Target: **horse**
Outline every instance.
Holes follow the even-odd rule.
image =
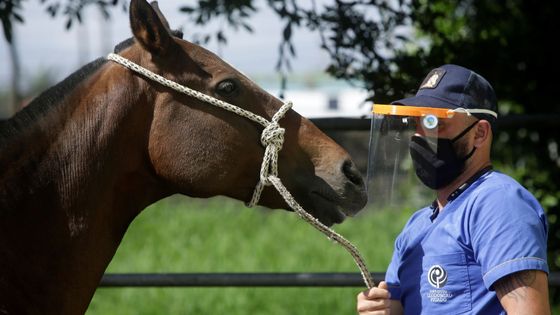
[[[42,94],[0,127],[0,314],[84,314],[103,275],[132,220],[148,205],[173,194],[204,198],[221,195],[249,202],[259,178],[259,170],[265,150],[259,138],[263,129],[258,123],[171,89],[102,57],[88,64]],[[150,4],[143,0],[132,0],[129,9],[132,37],[115,48],[119,55],[161,76],[270,120],[286,104],[266,91],[207,49],[182,39],[180,34],[172,31],[155,3]],[[304,117],[289,108],[278,122],[285,132],[284,145],[278,154],[278,176],[297,201],[323,224],[330,225],[342,222],[346,216],[352,216],[365,206],[366,196],[362,177],[346,151]],[[274,209],[288,209],[285,199],[269,186],[265,186],[257,205]]]

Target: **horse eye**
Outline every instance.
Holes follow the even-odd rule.
[[[221,81],[217,86],[217,92],[222,95],[225,96],[230,96],[236,92],[237,90],[237,84],[232,80],[227,80]]]

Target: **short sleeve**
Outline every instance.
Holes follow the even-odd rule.
[[[484,189],[474,202],[469,223],[473,250],[475,258],[481,265],[482,275],[485,286],[490,290],[495,282],[505,276],[523,270],[541,270],[548,273],[548,267],[546,258],[547,226],[546,217],[541,207],[533,196],[521,186],[506,185],[493,189]]]
[[[398,247],[399,242],[399,238],[396,239],[394,249],[391,261],[388,267],[386,272],[385,281],[388,285],[390,294],[391,294],[391,299],[396,300],[401,300],[401,292],[400,281],[398,275],[398,269],[401,263],[400,262],[399,245]]]

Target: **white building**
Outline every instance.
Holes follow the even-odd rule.
[[[358,89],[345,88],[330,92],[317,89],[303,90],[290,90],[284,93],[285,100],[292,101],[294,105],[293,109],[303,116],[309,118],[346,117],[357,118],[367,116],[371,110],[371,104],[365,101],[368,96],[368,92]]]

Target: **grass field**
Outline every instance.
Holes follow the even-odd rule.
[[[138,272],[333,272],[359,272],[350,255],[341,247],[333,243],[294,214],[280,210],[248,209],[240,202],[222,198],[203,200],[173,197],[158,203],[145,210],[132,224],[107,272],[117,273]],[[355,314],[355,296],[362,288],[125,288],[100,288],[97,292],[87,312],[88,315],[107,314],[324,314]],[[393,211],[366,211],[355,218],[351,218],[335,229],[356,245],[364,257],[371,271],[384,271],[390,259],[394,239],[406,221],[410,213]]]
[[[279,210],[248,209],[240,202],[223,198],[204,200],[176,196],[163,200],[147,209],[133,222],[108,270],[115,273],[236,272],[359,272],[349,254],[292,213]],[[363,288],[301,288],[99,288],[86,314],[90,315],[165,314],[258,314],[281,315],[355,314],[355,296]],[[412,211],[382,210],[367,209],[357,216],[334,228],[357,246],[371,271],[385,271],[390,259],[394,240]],[[560,314],[560,307],[554,305],[552,314]]]

